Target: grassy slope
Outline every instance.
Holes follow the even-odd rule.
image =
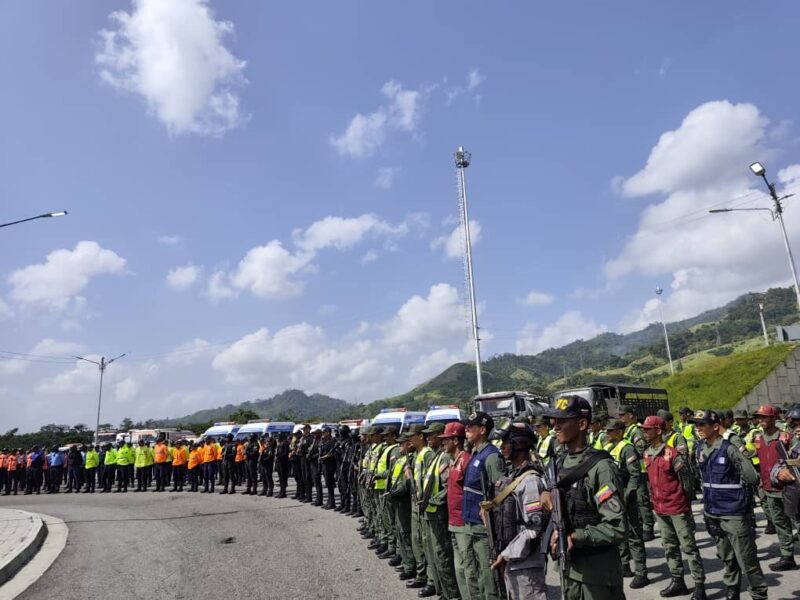
[[[688,367],[684,362],[684,371],[658,380],[655,385],[668,389],[670,402],[673,409],[686,405],[695,408],[731,408],[757,385],[798,346],[794,344],[778,344],[769,347],[735,353],[729,356],[719,357],[709,356],[699,359]]]

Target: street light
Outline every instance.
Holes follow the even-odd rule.
[[[47,213],[32,217],[11,222],[2,224],[0,224],[0,228],[34,220],[44,218],[49,218],[56,217],[65,216],[69,213],[66,211],[59,211]]]
[[[98,444],[100,413],[102,397],[102,392],[104,372],[107,366],[126,355],[127,354],[123,354],[107,361],[103,356],[99,362],[79,356],[75,356],[74,358],[95,364],[99,367],[100,373],[100,381],[98,401],[96,424],[94,442],[95,447]]]
[[[758,302],[759,311],[763,334],[765,346],[769,346],[769,340],[766,326],[763,312],[764,308],[764,301],[760,299]]]
[[[782,201],[794,195],[790,194],[778,197],[774,184],[768,181],[765,168],[760,162],[754,162],[749,167],[753,174],[763,179],[768,189],[774,204],[774,209],[762,208],[744,208],[734,209],[730,208],[710,210],[710,213],[718,213],[751,210],[767,210],[772,216],[773,220],[777,220],[780,226],[786,251],[788,258],[793,280],[798,309],[800,312],[800,288],[795,263],[788,239],[784,222],[782,215],[783,211]]]
[[[663,326],[667,355],[669,362],[670,370],[672,375],[674,375],[674,370],[666,325],[665,321],[664,321],[662,305],[661,301],[661,297],[663,290],[659,285],[655,290],[657,297],[658,304],[660,316],[661,321]]]

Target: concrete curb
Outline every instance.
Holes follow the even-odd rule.
[[[10,542],[12,546],[8,554],[0,565],[0,586],[15,576],[38,551],[47,536],[47,527],[39,515],[23,511],[14,510],[5,512],[16,513],[14,520],[24,521],[23,525],[28,527],[23,536]]]
[[[32,557],[16,574],[13,578],[0,586],[0,600],[12,600],[21,594],[42,577],[42,576],[53,564],[65,547],[68,536],[68,527],[61,519],[45,514],[39,514],[47,530],[47,536],[39,549]]]

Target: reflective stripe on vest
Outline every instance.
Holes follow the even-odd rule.
[[[423,489],[423,478],[424,474],[422,472],[424,457],[432,450],[427,446],[418,451],[414,460],[413,473],[414,481],[418,496],[418,500],[421,496],[421,492]]]
[[[385,447],[382,452],[377,464],[376,473],[382,473],[388,470],[388,458],[390,453],[393,449],[398,447],[398,444],[394,444]],[[379,490],[385,490],[387,485],[387,481],[385,477],[376,477],[374,484],[374,489]]]
[[[723,440],[720,447],[699,464],[702,475],[704,492],[703,499],[705,510],[710,514],[716,516],[724,516],[745,515],[748,510],[748,500],[747,495],[737,470],[727,455],[728,449],[731,445],[729,441]]]
[[[423,482],[423,493],[432,484],[432,488],[429,498],[439,493],[441,486],[441,466],[443,458],[447,456],[445,452],[440,452],[430,465],[425,475],[425,478]],[[425,510],[430,513],[436,512],[438,507],[429,503]]]

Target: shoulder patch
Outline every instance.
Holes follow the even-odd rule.
[[[528,514],[542,510],[541,502],[535,501],[525,505],[525,513]]]
[[[595,500],[598,505],[603,503],[612,498],[615,490],[612,486],[608,485],[604,485],[595,495]]]

